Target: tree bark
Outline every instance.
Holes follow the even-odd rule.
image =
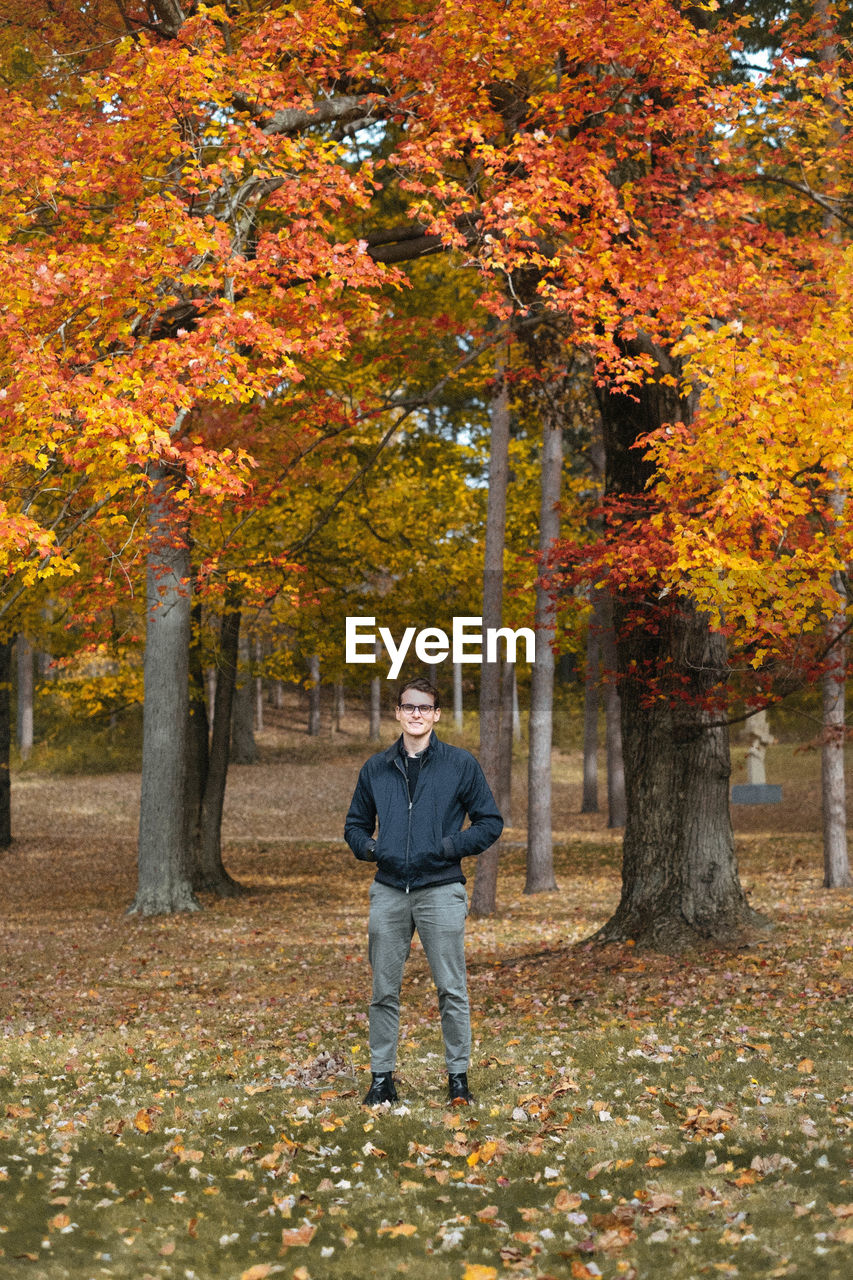
[[[839,599],[839,608],[828,624],[826,634],[829,651],[829,666],[822,678],[823,736],[821,759],[824,876],[823,885],[827,888],[849,887],[853,882],[850,869],[846,824],[846,793],[844,752],[846,740],[845,705],[845,690],[847,661],[845,601],[846,593],[842,575],[834,574],[833,583]]]
[[[196,888],[225,897],[238,896],[243,887],[230,876],[223,863],[221,851],[221,829],[228,770],[233,706],[239,658],[239,641],[241,617],[237,592],[228,591],[220,626],[220,649],[208,767],[201,805],[201,817],[196,862]]]
[[[318,654],[313,654],[309,659],[308,670],[310,683],[308,691],[309,707],[307,731],[310,736],[319,736],[321,726],[321,710],[320,691],[321,687],[320,662]]]
[[[10,640],[0,640],[0,849],[8,848],[12,842],[10,765],[11,740],[12,648],[14,643]]]
[[[191,637],[189,655],[189,718],[187,742],[187,786],[185,802],[186,831],[185,838],[191,859],[191,881],[195,889],[199,887],[197,853],[200,830],[202,801],[209,765],[209,726],[207,704],[207,691],[203,666],[201,639],[202,609],[200,600],[194,599],[191,612]]]
[[[208,724],[212,725],[214,716],[215,702],[216,676],[216,670],[214,666],[209,666],[206,671],[205,676],[207,695],[207,706]]]
[[[151,469],[153,485],[149,515],[149,544],[147,572],[142,781],[140,812],[137,893],[128,913],[151,915],[199,909],[199,904],[192,889],[186,835],[186,773],[189,712],[189,659],[191,604],[189,537],[186,514],[176,490],[180,477],[169,467],[160,465]]]
[[[689,601],[643,595],[639,586],[633,601],[621,599],[614,609],[621,704],[621,720],[628,816],[623,841],[622,894],[616,913],[595,936],[600,941],[633,941],[669,952],[708,939],[720,944],[737,944],[762,921],[750,908],[739,881],[728,802],[730,766],[728,731],[707,700],[726,678],[725,645]],[[652,467],[634,445],[640,437],[670,421],[691,421],[692,402],[679,399],[674,388],[649,380],[628,394],[604,387],[599,393],[607,458],[607,489],[609,494],[644,495]],[[659,368],[682,382],[681,368],[655,348]],[[650,687],[650,681],[667,679],[667,686]]]
[[[26,760],[31,753],[34,741],[34,652],[29,640],[24,634],[20,633],[16,640],[17,660],[17,739],[19,752],[22,760]]]
[[[382,684],[381,677],[372,677],[370,684],[369,729],[369,738],[371,742],[379,742],[381,738],[381,700]]]
[[[340,732],[345,714],[346,706],[345,686],[342,679],[338,679],[334,682],[333,697],[333,732]]]
[[[462,664],[453,662],[453,698],[454,724],[457,731],[462,731],[464,724],[463,695]]]
[[[484,570],[482,616],[483,630],[500,627],[502,616],[506,508],[509,468],[510,403],[504,371],[505,354],[501,350],[496,365],[496,378],[490,409],[491,420],[488,494]],[[479,761],[489,785],[496,797],[500,788],[500,663],[483,662],[481,669],[479,709]],[[496,910],[499,842],[478,856],[471,900],[471,912],[478,916],[492,915]]]
[[[822,795],[824,888],[848,887],[852,884],[846,828],[846,789],[844,749],[846,737],[845,715],[847,663],[847,646],[845,633],[847,593],[842,573],[835,573],[832,578],[838,601],[838,608],[828,624],[826,635],[830,665],[822,680],[823,726],[822,769]],[[828,64],[835,62],[838,52],[836,18],[827,0],[816,0],[815,11],[823,43],[822,56]],[[829,114],[833,142],[840,143],[845,127],[841,105],[833,96],[825,96],[824,104]],[[842,523],[847,496],[836,481],[831,503],[836,522]],[[824,228],[836,243],[840,241],[840,229],[834,217],[827,212],[823,219]]]
[[[235,764],[250,765],[257,763],[257,748],[254,731],[254,703],[252,683],[250,649],[247,637],[241,634],[239,642],[239,660],[235,687],[233,693],[231,728],[231,758]],[[217,675],[217,680],[222,675],[221,670]]]
[[[608,828],[623,828],[626,822],[627,810],[621,727],[621,705],[617,680],[618,663],[613,615],[613,603],[609,592],[604,590],[602,594],[601,621],[602,625],[601,640],[602,659],[604,670],[604,697],[606,744],[608,814]]]
[[[600,649],[600,590],[593,593],[593,609],[587,632],[583,730],[583,783],[581,813],[598,813],[599,679]]]
[[[501,675],[500,749],[498,790],[496,800],[506,826],[512,826],[512,803],[511,799],[513,752],[513,702],[516,684],[516,667],[514,663],[504,662]]]
[[[554,662],[553,644],[555,636],[554,603],[543,581],[541,566],[536,588],[534,627],[536,635],[536,659],[531,672],[529,723],[528,784],[528,836],[526,894],[556,890],[557,884],[553,867],[553,839],[551,810],[552,788],[551,760],[553,733]],[[558,414],[552,410],[544,414],[541,468],[539,551],[545,557],[558,535],[560,519],[558,507],[562,475],[563,447],[562,427]]]
[[[263,645],[260,638],[256,638],[254,647],[256,666],[256,673],[254,677],[254,701],[255,705],[254,728],[256,733],[264,731],[264,684],[262,672],[263,652]]]

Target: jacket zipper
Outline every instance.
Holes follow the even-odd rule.
[[[407,895],[410,891],[409,876],[410,843],[413,801],[413,795],[408,799],[407,833],[405,857],[405,868],[406,882],[405,891]],[[398,759],[395,762],[400,771],[403,776],[407,794],[409,796],[408,776],[405,768]],[[422,760],[416,784],[415,791],[420,782],[420,774],[426,764],[426,760]]]

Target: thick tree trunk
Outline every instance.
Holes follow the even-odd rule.
[[[725,678],[725,643],[687,601],[656,617],[654,629],[641,628],[618,613],[620,669],[651,673],[669,669],[685,677],[680,689],[688,698],[649,697],[648,682],[640,675],[625,676],[622,686],[622,727],[628,806],[623,852],[622,893],[618,911],[596,936],[601,941],[628,940],[669,952],[702,939],[728,944],[739,942],[758,921],[740,886],[728,805],[730,766],[728,732],[717,714],[703,707],[700,700]]]
[[[201,805],[201,817],[196,862],[196,888],[225,897],[237,896],[243,887],[229,875],[223,863],[221,852],[221,830],[228,769],[233,706],[238,664],[241,614],[236,593],[229,593],[226,598],[220,631],[220,651],[207,775]]]
[[[191,588],[188,529],[184,510],[175,493],[180,477],[164,465],[152,470],[153,486],[149,518],[149,548],[147,566],[147,594],[142,779],[138,859],[138,889],[128,912],[149,915],[199,909],[191,886],[185,815],[187,742],[189,715],[189,689],[188,660],[191,631]]]
[[[849,887],[853,882],[850,869],[846,825],[846,793],[844,752],[846,740],[845,707],[845,683],[847,660],[845,628],[847,616],[841,607],[829,622],[826,633],[829,648],[830,664],[822,679],[823,721],[822,765],[822,807],[823,825],[824,887],[831,888]],[[842,601],[847,597],[841,574],[834,575],[834,588]]]
[[[251,669],[251,653],[248,639],[241,635],[239,643],[239,661],[236,686],[233,691],[231,727],[231,758],[235,764],[250,765],[257,763],[257,748],[254,731],[254,702]],[[217,675],[218,680],[221,676],[221,671]]]
[[[612,602],[609,592],[603,590],[601,604],[601,643],[602,661],[605,674],[604,695],[606,743],[608,813],[608,828],[623,828],[626,822],[627,810],[621,727],[621,707],[617,679],[618,664]]]
[[[587,633],[583,731],[583,783],[581,813],[598,813],[599,683],[600,647],[600,591],[594,591],[593,596],[593,609]]]
[[[497,362],[495,386],[490,409],[491,425],[482,615],[483,629],[500,628],[502,617],[506,507],[509,467],[510,404],[504,372],[504,358],[502,353]],[[479,760],[487,781],[496,797],[500,789],[500,662],[483,662],[481,669],[479,709]],[[480,917],[496,912],[499,842],[477,857],[474,885],[471,900],[471,912]]]
[[[12,640],[0,640],[0,849],[8,848],[12,842],[11,805],[10,760],[12,726],[11,719],[12,669]]]
[[[635,601],[621,599],[613,614],[617,635],[627,816],[623,847],[622,894],[616,913],[595,936],[602,941],[632,940],[667,951],[709,938],[721,944],[736,944],[761,921],[748,905],[738,875],[728,801],[730,766],[728,732],[707,701],[726,676],[724,644],[688,601],[658,600],[656,594],[642,599],[639,587]],[[690,420],[691,404],[679,400],[673,388],[649,381],[629,395],[605,388],[600,394],[607,460],[607,489],[610,494],[643,494],[652,469],[635,446],[637,439],[668,421]],[[654,351],[660,365],[681,384],[681,369],[659,351]],[[652,680],[667,682],[654,689]]]
[[[22,760],[26,760],[31,753],[34,741],[34,652],[29,640],[24,634],[19,634],[16,641],[17,659],[17,739],[19,752]]]
[[[531,672],[529,723],[528,784],[528,844],[525,894],[557,889],[553,866],[553,839],[551,813],[552,784],[551,763],[553,731],[553,708],[555,664],[552,645],[555,637],[554,604],[541,580],[537,582],[535,606],[536,659]],[[539,552],[546,555],[559,533],[559,504],[562,474],[563,449],[562,426],[556,413],[547,412],[544,419],[541,470]]]
[[[320,693],[321,689],[320,660],[318,654],[313,654],[309,659],[308,669],[309,677],[309,686],[308,690],[309,706],[307,731],[310,736],[319,736],[321,727],[321,704]]]

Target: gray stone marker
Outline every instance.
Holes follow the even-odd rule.
[[[782,785],[762,783],[748,783],[733,786],[731,790],[731,804],[736,805],[769,805],[782,804]]]

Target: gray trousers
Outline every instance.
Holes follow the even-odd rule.
[[[471,1037],[464,948],[464,933],[469,900],[464,886],[458,883],[427,887],[406,893],[374,881],[370,889],[369,958],[373,974],[373,988],[369,1014],[369,1035],[372,1072],[377,1073],[391,1072],[395,1067],[399,1031],[400,995],[403,971],[415,929],[420,937],[437,990],[447,1069],[451,1073],[466,1072],[469,1064]]]

